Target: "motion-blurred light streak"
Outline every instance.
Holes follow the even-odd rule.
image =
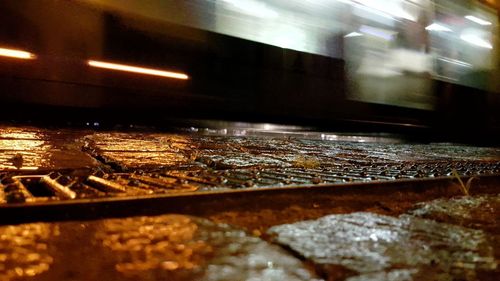
[[[35,55],[29,52],[21,50],[10,49],[6,48],[0,48],[0,56],[8,57],[12,58],[23,59],[34,59],[35,57]]]
[[[89,60],[88,65],[99,68],[128,72],[137,73],[146,75],[159,76],[169,78],[180,79],[185,80],[189,79],[189,76],[183,73],[174,72],[162,70],[146,68],[135,66],[105,62],[101,61]]]

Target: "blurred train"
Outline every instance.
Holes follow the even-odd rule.
[[[495,140],[500,134],[500,96],[499,15],[497,1],[443,0],[157,0],[148,1],[130,0],[2,0],[0,7],[0,117],[4,119],[26,118],[55,120],[106,119],[115,122],[161,122],[169,118],[225,119],[303,124],[326,127],[338,130],[417,132],[435,133]]]

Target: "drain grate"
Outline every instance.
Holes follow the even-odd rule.
[[[156,170],[146,171],[140,170],[128,173],[106,173],[100,170],[81,175],[75,176],[69,172],[55,172],[40,175],[32,174],[15,175],[11,174],[0,174],[0,200],[2,204],[17,203],[46,202],[80,199],[150,196],[165,194],[177,194],[208,191],[256,188],[273,188],[297,186],[330,185],[339,185],[354,182],[395,181],[405,179],[416,179],[447,177],[452,177],[453,170],[462,176],[500,175],[500,161],[489,162],[485,161],[444,161],[442,162],[415,162],[365,165],[349,163],[336,164],[321,168],[292,167],[288,168],[249,168],[218,170],[210,169],[188,170]]]

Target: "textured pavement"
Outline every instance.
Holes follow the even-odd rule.
[[[498,263],[500,259],[500,204],[498,193],[439,199],[420,203],[403,212],[396,212],[379,203],[386,215],[373,212],[349,212],[350,208],[325,210],[312,219],[304,220],[297,214],[309,212],[301,207],[286,220],[291,223],[268,226],[274,209],[231,212],[232,218],[211,214],[212,219],[184,215],[166,214],[158,216],[98,219],[93,221],[43,222],[0,226],[0,280],[304,280],[497,280],[500,273]],[[105,173],[108,187],[127,188],[133,196],[152,195],[163,190],[205,191],[219,188],[234,189],[297,185],[309,186],[347,182],[347,178],[357,181],[412,179],[451,176],[452,171],[468,176],[500,173],[500,149],[452,144],[409,144],[398,140],[380,141],[358,137],[347,139],[331,134],[300,137],[280,136],[207,135],[199,133],[115,132],[97,132],[88,130],[50,129],[5,126],[0,128],[0,191],[8,193],[13,183],[6,180],[12,175],[46,174],[55,171],[80,175],[95,174],[97,183],[101,180],[99,173]],[[251,216],[252,212],[262,214],[252,224],[256,229],[245,229],[225,224],[225,219],[232,222]],[[399,194],[394,198],[406,206],[405,197]],[[106,191],[96,189],[97,197],[106,196]],[[71,188],[89,188],[82,184]],[[32,192],[38,185],[28,186]]]

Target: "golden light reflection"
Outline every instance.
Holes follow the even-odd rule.
[[[46,151],[50,148],[45,145],[45,142],[36,138],[32,139],[17,139],[12,137],[4,139],[0,137],[0,149],[3,151],[0,155],[0,169],[8,169],[31,170],[37,170],[45,161]]]
[[[137,66],[126,65],[107,62],[101,61],[89,60],[88,65],[99,68],[114,70],[119,71],[129,72],[147,75],[158,76],[162,77],[178,79],[185,80],[189,79],[189,75],[182,73],[155,69],[145,68]]]
[[[35,59],[36,57],[35,55],[29,52],[21,50],[12,49],[4,48],[0,48],[0,56],[8,57],[12,58],[23,59]]]
[[[43,223],[34,223],[25,225],[11,226],[0,227],[0,279],[5,281],[14,280],[25,277],[32,277],[40,274],[48,270],[53,262],[53,258],[49,255],[48,246],[48,240],[55,236],[59,236],[59,229]]]
[[[51,148],[41,138],[38,132],[33,130],[16,128],[3,128],[0,131],[0,149],[2,152],[0,155],[0,169],[5,170],[38,170],[40,166],[44,165],[46,161],[47,151]]]
[[[160,165],[165,166],[178,165],[190,163],[193,159],[188,158],[188,152],[192,150],[195,146],[190,138],[183,136],[156,134],[146,136],[142,135],[136,135],[116,133],[102,133],[91,136],[92,139],[103,155],[123,165],[130,166],[141,166]]]
[[[121,219],[111,219],[103,221],[103,226],[96,234],[96,238],[106,247],[113,251],[118,258],[117,263],[115,267],[117,271],[127,275],[143,271],[147,271],[156,269],[160,270],[171,271],[181,269],[193,269],[201,266],[207,255],[212,254],[212,248],[204,242],[194,238],[199,226],[188,217],[175,215],[168,216],[154,217],[144,217]]]

